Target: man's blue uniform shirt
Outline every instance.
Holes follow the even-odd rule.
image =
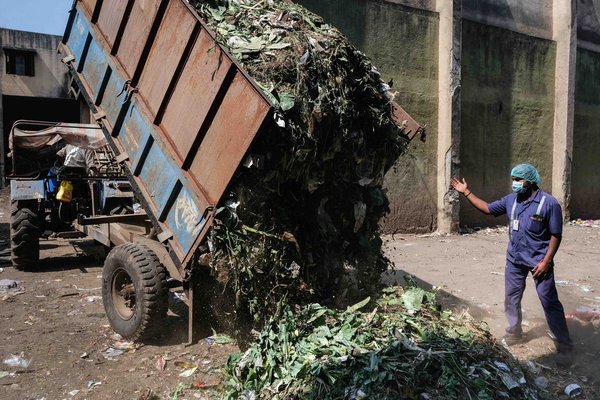
[[[526,201],[519,199],[516,193],[509,194],[501,199],[488,204],[489,212],[496,216],[507,214],[509,221],[509,231],[510,239],[507,251],[507,260],[513,264],[522,265],[532,268],[543,259],[548,249],[551,234],[559,236],[562,234],[563,221],[561,208],[556,199],[539,189],[536,193]],[[518,230],[513,230],[513,225],[509,218],[516,198],[517,202],[514,214],[514,219],[518,221]],[[544,195],[545,199],[539,214],[535,215]]]

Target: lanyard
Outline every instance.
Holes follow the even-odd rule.
[[[536,215],[541,215],[541,211],[545,201],[546,196],[544,195],[541,200],[536,211]],[[512,207],[511,214],[511,221],[514,220],[514,216],[517,205],[517,200],[516,197]]]
[[[512,207],[510,219],[509,233],[512,237],[512,235],[511,231],[520,229],[518,227],[518,222],[519,221],[515,222],[515,213],[517,205],[517,199],[516,197]],[[538,206],[536,211],[536,215],[541,215],[542,208],[544,204],[546,196],[544,195],[541,200]]]

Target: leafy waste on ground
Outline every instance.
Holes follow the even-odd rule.
[[[457,316],[447,311],[442,311],[436,302],[434,293],[412,286],[405,289],[396,286],[384,289],[380,297],[373,301],[368,298],[341,312],[318,304],[312,304],[294,309],[288,306],[282,308],[279,314],[273,316],[244,353],[230,356],[225,369],[224,392],[213,394],[228,399],[426,399],[549,399],[549,394],[538,389],[533,382],[533,377],[502,347],[493,339],[485,325],[476,322],[467,316]]]
[[[392,92],[371,62],[338,31],[304,8],[286,0],[232,0],[214,1],[191,1],[207,24],[216,33],[218,41],[235,56],[275,105],[274,116],[256,138],[244,163],[235,174],[217,214],[217,228],[212,231],[209,244],[213,254],[211,266],[219,280],[235,293],[237,305],[248,305],[251,316],[264,320],[282,296],[294,303],[328,299],[338,289],[345,270],[354,270],[358,288],[374,286],[388,265],[382,254],[377,222],[389,211],[389,203],[382,185],[384,176],[405,149],[407,141],[402,128],[394,124],[391,115]]]

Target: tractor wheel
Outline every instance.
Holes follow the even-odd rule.
[[[37,200],[12,200],[11,205],[10,234],[11,238],[11,259],[13,266],[17,269],[23,269],[35,265],[39,260],[40,247],[39,245],[40,231],[39,204]]]
[[[168,307],[168,289],[166,280],[167,274],[165,269],[154,252],[145,246],[137,244],[130,243],[114,247],[107,256],[104,264],[102,276],[102,292],[103,302],[107,317],[114,331],[125,338],[134,339],[147,339],[156,335],[159,331],[166,316]]]

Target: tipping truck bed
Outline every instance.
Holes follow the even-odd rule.
[[[158,229],[158,240],[168,245],[172,259],[180,269],[189,262],[210,226],[215,207],[244,155],[272,108],[271,103],[226,51],[219,46],[192,8],[183,0],[159,1],[83,0],[74,2],[67,28],[59,50],[73,74],[73,88],[84,96],[114,149],[118,160],[124,162],[129,176],[145,209]]]
[[[107,238],[115,247],[108,256],[103,271],[103,302],[113,329],[127,337],[142,337],[153,321],[165,315],[167,282],[165,267],[172,279],[187,283],[190,309],[189,328],[190,341],[194,341],[194,315],[199,308],[193,292],[195,278],[188,268],[211,225],[217,205],[254,138],[272,118],[273,104],[216,39],[186,0],[74,0],[67,27],[59,51],[72,76],[70,91],[85,98],[131,184],[153,227],[150,233],[139,234],[127,228],[121,230],[116,217],[80,219],[80,229],[92,237]],[[410,139],[423,129],[400,107],[392,102],[392,117]]]

